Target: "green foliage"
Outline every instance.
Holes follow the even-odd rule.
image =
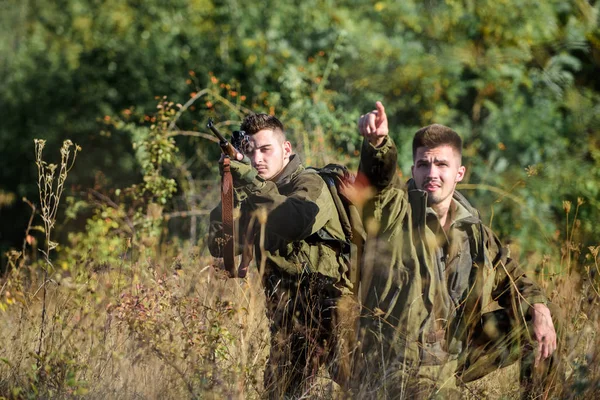
[[[130,134],[136,158],[140,166],[144,182],[134,195],[136,198],[143,197],[148,197],[150,202],[157,202],[164,205],[176,190],[175,180],[164,177],[162,173],[164,165],[172,163],[174,154],[177,150],[174,139],[168,135],[170,124],[176,112],[173,102],[163,101],[157,105],[158,110],[157,114],[151,118],[152,124],[149,128],[138,126],[134,124],[117,124],[117,126]]]
[[[124,258],[127,254],[128,245],[131,241],[132,232],[126,228],[126,216],[123,207],[115,208],[104,206],[94,210],[93,216],[87,219],[84,232],[69,232],[68,237],[68,245],[59,247],[61,258],[60,269],[82,273],[82,279],[87,279],[87,269],[97,270],[111,266],[121,266]]]
[[[5,14],[2,51],[13,51],[0,66],[3,75],[1,105],[7,116],[0,127],[2,189],[18,196],[31,194],[29,159],[23,158],[25,138],[43,133],[50,147],[68,135],[92,151],[86,158],[89,167],[73,173],[75,181],[89,187],[102,170],[106,185],[127,187],[145,176],[137,190],[153,197],[158,206],[165,207],[175,190],[176,173],[164,174],[158,163],[173,163],[178,173],[187,174],[185,188],[191,189],[189,178],[201,180],[214,176],[217,151],[203,137],[165,136],[160,119],[172,117],[173,103],[157,113],[155,126],[140,126],[125,118],[118,130],[100,129],[100,120],[121,115],[123,109],[141,117],[150,112],[155,94],[182,101],[208,88],[202,99],[178,117],[176,130],[203,132],[207,114],[215,114],[235,125],[248,110],[274,112],[286,122],[297,151],[312,165],[335,161],[355,167],[360,140],[353,125],[360,114],[371,109],[375,100],[382,99],[387,108],[393,135],[401,150],[400,162],[406,174],[410,165],[410,138],[417,127],[436,121],[454,127],[466,138],[470,181],[514,191],[514,183],[522,180],[526,167],[537,164],[543,172],[514,194],[531,202],[530,209],[541,209],[547,236],[560,224],[560,202],[565,198],[584,197],[589,207],[581,212],[593,220],[599,192],[593,178],[572,180],[557,193],[547,182],[569,176],[583,177],[577,170],[597,171],[598,159],[593,153],[599,138],[597,69],[599,48],[598,4],[551,2],[430,2],[406,1],[398,3],[313,0],[307,2],[273,1],[259,3],[192,1],[100,4],[67,0],[62,3],[22,3]],[[502,202],[493,217],[500,231],[538,249],[545,243],[516,233],[510,222],[521,218],[523,226],[539,225],[517,206]],[[496,199],[483,191],[473,192],[474,204],[485,204]],[[591,226],[585,235],[598,236],[599,232]],[[183,149],[179,156],[171,159],[175,147]]]

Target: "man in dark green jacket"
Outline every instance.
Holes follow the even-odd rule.
[[[276,117],[265,114],[252,114],[244,119],[241,128],[249,137],[249,147],[244,158],[241,154],[231,164],[235,193],[239,249],[254,245],[254,259],[261,273],[267,300],[267,313],[271,323],[271,351],[265,374],[265,390],[269,397],[280,398],[284,395],[303,395],[320,366],[331,362],[340,355],[336,352],[338,333],[344,321],[340,321],[336,311],[340,299],[352,293],[347,267],[340,249],[345,237],[331,194],[324,181],[314,170],[306,170],[286,139],[283,125]],[[209,248],[214,257],[223,257],[221,210],[220,204],[210,215]],[[246,254],[243,262],[248,263]]]
[[[401,182],[397,173],[397,149],[388,135],[387,119],[383,105],[377,101],[377,109],[359,118],[359,131],[365,137],[359,170],[376,190],[376,195],[364,207],[365,225],[369,231],[362,274],[361,295],[363,310],[361,321],[362,361],[359,374],[369,387],[363,394],[383,392],[386,396],[401,397],[410,393],[423,395],[460,393],[456,390],[456,378],[465,382],[479,378],[497,368],[514,362],[520,354],[515,343],[537,341],[537,352],[529,351],[528,361],[535,357],[535,363],[551,356],[556,348],[556,333],[544,293],[519,267],[491,230],[481,223],[478,213],[455,188],[466,174],[461,162],[462,139],[453,130],[441,125],[430,125],[419,130],[414,136],[412,178],[408,183]],[[532,374],[528,364],[522,363],[522,377]]]

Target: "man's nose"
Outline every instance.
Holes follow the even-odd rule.
[[[436,174],[436,170],[435,165],[431,164],[428,167],[427,172],[427,176],[430,177],[434,177]]]
[[[259,165],[258,164],[261,160],[262,162],[262,156],[261,158],[260,152],[253,152],[253,153],[250,157],[251,162],[253,166]]]
[[[428,167],[427,176],[430,179],[435,179],[439,178],[439,171],[438,167],[433,164]]]

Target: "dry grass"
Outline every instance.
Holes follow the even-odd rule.
[[[264,311],[264,300],[257,273],[253,272],[247,280],[229,280],[206,263],[210,260],[191,257],[186,260],[177,259],[177,269],[173,269],[174,262],[136,262],[126,269],[109,269],[91,274],[77,284],[69,272],[62,272],[47,288],[47,323],[43,346],[45,371],[37,372],[35,351],[40,328],[41,299],[38,281],[32,280],[4,311],[0,328],[0,394],[8,398],[68,397],[134,399],[141,398],[259,398],[262,393],[262,376],[269,346],[268,324]],[[596,393],[600,371],[597,363],[598,335],[597,296],[589,281],[573,274],[544,282],[554,300],[564,311],[560,356],[563,372],[549,398],[585,397]],[[468,398],[518,398],[518,367],[514,365],[497,371],[478,381],[471,383],[464,392]],[[325,373],[309,396],[329,399],[337,390]]]
[[[256,398],[262,389],[262,371],[268,351],[268,333],[263,299],[255,273],[247,280],[228,280],[205,263],[190,259],[183,268],[174,270],[161,264],[135,263],[125,272],[111,269],[89,275],[84,281],[76,283],[70,273],[62,272],[47,288],[47,304],[48,320],[43,343],[44,372],[36,372],[35,346],[40,327],[41,298],[35,282],[29,283],[3,313],[0,329],[0,360],[0,395],[8,397],[66,397],[83,394],[86,398],[161,398],[215,397]]]
[[[90,254],[54,273],[46,287],[46,319],[40,360],[36,354],[41,329],[42,295],[42,274],[37,264],[23,261],[0,282],[2,313],[0,329],[0,395],[9,398],[105,398],[128,399],[231,398],[260,398],[263,394],[263,373],[269,350],[270,336],[265,311],[264,296],[257,271],[252,271],[246,280],[226,279],[224,274],[211,267],[212,259],[201,256],[203,248],[180,249],[180,254],[167,255],[163,248],[162,254],[149,257],[140,251],[118,265],[105,265],[94,272],[88,270]],[[598,293],[600,286],[594,273],[598,255],[591,250],[584,264],[576,264],[580,254],[571,254],[569,273],[558,264],[538,279],[556,305],[562,310],[559,357],[560,373],[545,398],[593,398],[600,393],[600,382]],[[463,393],[466,398],[510,399],[519,397],[518,366],[514,365],[494,372],[479,381],[468,384]],[[317,398],[344,397],[323,370],[306,397]]]

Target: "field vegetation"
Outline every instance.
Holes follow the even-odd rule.
[[[412,135],[418,127],[435,122],[455,128],[465,139],[464,161],[469,174],[460,189],[510,248],[513,257],[542,285],[559,309],[559,374],[544,386],[546,398],[596,398],[600,390],[600,149],[600,4],[596,1],[437,1],[367,2],[322,0],[249,2],[200,0],[167,1],[41,1],[3,2],[0,17],[0,294],[0,396],[11,398],[260,398],[263,392],[262,376],[269,348],[269,333],[258,269],[253,269],[247,279],[227,279],[205,246],[209,211],[219,201],[218,145],[205,127],[208,117],[213,117],[222,131],[231,132],[249,111],[274,113],[285,123],[295,150],[307,165],[321,166],[333,161],[357,169],[360,138],[355,126],[357,118],[383,100],[390,120],[391,134],[399,148],[399,164],[406,177],[410,172]],[[462,388],[468,398],[517,398],[518,369],[513,365]],[[340,394],[325,372],[306,396],[327,398]]]

